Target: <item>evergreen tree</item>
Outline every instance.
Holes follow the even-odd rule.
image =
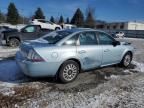
[[[94,13],[93,9],[89,8],[88,7],[87,15],[85,23],[85,27],[91,28],[95,28],[96,22],[95,23]]]
[[[62,15],[61,14],[59,21],[60,25],[62,23],[64,23],[64,19]]]
[[[5,21],[5,16],[0,10],[0,23],[6,22]]]
[[[67,25],[68,24],[70,23],[69,18],[66,19],[66,20]]]
[[[77,27],[82,27],[84,24],[84,16],[81,10],[79,9],[81,8],[78,8],[75,13],[71,21],[71,24],[77,25]]]
[[[53,16],[51,16],[50,21],[54,23],[55,23],[55,20]]]
[[[14,3],[10,3],[8,7],[7,20],[8,23],[13,24],[17,24],[19,20],[19,14],[17,8],[16,8]]]
[[[34,18],[37,19],[45,19],[45,17],[41,8],[37,8],[37,10],[35,12]]]

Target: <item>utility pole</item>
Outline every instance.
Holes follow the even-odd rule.
[[[135,19],[135,30],[137,30],[137,23]]]
[[[24,23],[24,15],[23,10],[22,8],[22,12],[23,16],[22,14],[23,21],[23,25]]]
[[[23,25],[24,23],[24,12],[23,14],[24,9],[19,9],[21,10],[22,19]]]

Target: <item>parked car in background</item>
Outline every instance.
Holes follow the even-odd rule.
[[[15,28],[19,30],[20,30],[26,26],[28,25],[25,24],[19,24],[15,25]]]
[[[42,26],[41,27],[41,28],[55,30],[59,30],[63,28],[59,25],[51,22],[44,19],[33,19],[31,22],[31,24],[38,25]]]
[[[63,29],[71,29],[76,28],[76,25],[68,24],[64,24],[63,27]]]
[[[26,24],[20,24],[14,25],[7,23],[1,23],[0,26],[2,27],[6,27],[12,29],[16,29],[20,30],[22,28],[26,26]]]
[[[10,29],[8,26],[0,26],[0,34],[4,31]]]
[[[39,38],[45,34],[46,34],[52,30],[47,29],[43,29],[38,25],[28,25],[26,26],[20,30],[14,29],[10,29],[2,32],[1,40],[3,45],[7,45],[12,47],[16,47],[19,46],[20,43],[25,40],[30,40],[34,39]]]
[[[0,26],[0,44],[3,37],[3,32],[9,30],[15,30],[11,28],[10,28],[7,26]]]
[[[25,74],[32,77],[39,77],[54,76],[59,78],[62,82],[67,83],[73,81],[81,71],[81,70],[85,71],[97,68],[115,64],[120,64],[125,67],[129,66],[132,60],[133,56],[133,48],[130,44],[123,42],[116,41],[116,40],[109,35],[101,31],[97,31],[92,29],[66,29],[68,30],[55,31],[48,34],[36,40],[29,41],[25,42],[20,45],[20,50],[16,55],[16,59],[17,63],[24,73]]]
[[[16,26],[8,23],[1,23],[0,26],[8,27],[8,28],[12,29],[16,29]]]
[[[121,32],[116,32],[115,35],[117,38],[124,38],[125,34],[124,32],[120,31]]]

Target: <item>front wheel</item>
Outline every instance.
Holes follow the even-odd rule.
[[[131,52],[130,54],[129,52],[125,54],[121,62],[121,64],[123,67],[127,67],[131,64],[132,58]]]
[[[79,70],[79,66],[77,62],[71,60],[67,60],[69,61],[64,62],[61,67],[60,69],[59,76],[60,80],[64,83],[67,83],[72,81],[76,78],[78,74],[80,69]]]
[[[18,39],[14,38],[13,38],[9,40],[9,46],[12,47],[18,47],[20,43],[20,41]]]

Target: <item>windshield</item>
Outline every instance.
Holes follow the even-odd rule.
[[[71,34],[73,33],[69,31],[54,31],[56,32],[52,32],[48,34],[43,37],[44,40],[48,41],[49,44],[55,44],[61,40],[62,39]]]

